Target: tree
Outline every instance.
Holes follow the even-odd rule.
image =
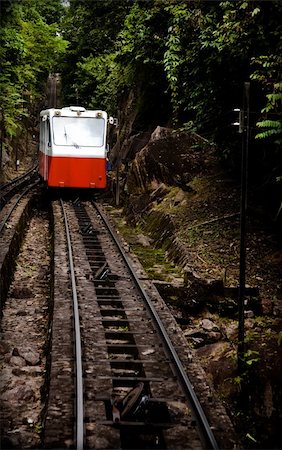
[[[55,22],[48,24],[40,12],[49,15],[51,10],[45,6],[43,0],[26,0],[24,1],[11,1],[3,8],[2,25],[0,33],[1,44],[0,55],[0,62],[2,69],[0,76],[0,100],[5,116],[5,129],[8,136],[15,136],[21,127],[21,119],[29,114],[28,107],[32,101],[37,101],[44,95],[44,86],[49,72],[52,71],[58,57],[66,49],[66,43],[58,33],[58,26]],[[59,0],[52,2],[53,7],[60,4]]]

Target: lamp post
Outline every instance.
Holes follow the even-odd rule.
[[[240,212],[240,261],[239,284],[238,307],[238,338],[237,361],[239,375],[242,375],[244,371],[244,333],[245,335],[244,326],[244,311],[246,271],[246,229],[247,207],[247,192],[248,170],[249,131],[250,101],[250,82],[245,82],[244,85],[243,110],[237,110],[239,113],[239,133],[242,133],[242,145],[241,168],[241,189]]]
[[[119,206],[120,198],[120,186],[119,179],[120,159],[120,114],[118,111],[117,126],[116,124],[117,128],[117,153],[116,172],[116,183],[115,202],[116,206]]]

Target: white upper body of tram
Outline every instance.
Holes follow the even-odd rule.
[[[107,146],[106,142],[107,132],[107,112],[99,110],[87,110],[84,108],[76,106],[59,109],[55,108],[43,110],[40,114],[39,173],[46,182],[48,186],[59,187],[67,187],[104,188],[106,185],[106,162]]]

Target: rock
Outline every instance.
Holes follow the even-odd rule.
[[[10,349],[10,345],[6,342],[5,341],[1,341],[0,344],[0,355],[5,355],[3,354],[9,353]]]
[[[20,384],[9,390],[5,390],[7,391],[2,394],[2,400],[7,403],[14,406],[18,406],[18,404],[24,402],[32,400],[35,397],[33,389],[30,386],[26,385]]]
[[[188,330],[190,329],[184,331],[184,335],[187,339],[191,340],[195,348],[205,345],[206,334],[203,332],[197,329]]]
[[[138,234],[137,237],[138,243],[140,244],[144,247],[150,247],[153,241],[154,240],[150,238],[141,233],[142,234]]]
[[[226,336],[229,340],[233,340],[237,337],[238,333],[238,324],[236,323],[230,323],[226,326],[225,331]]]
[[[245,311],[244,316],[247,318],[253,318],[254,316],[254,312],[250,310],[249,311]]]
[[[25,359],[21,358],[23,357],[17,356],[12,356],[10,359],[10,364],[18,367],[22,367],[26,365]]]
[[[172,129],[159,126],[158,125],[152,134],[151,133],[151,137],[150,141],[153,142],[153,141],[165,138],[166,136],[171,134],[172,133]]]
[[[195,272],[196,271],[191,270],[190,266],[186,264],[183,270],[184,286],[190,286],[192,285],[202,289],[206,294],[210,294],[223,295],[224,289],[224,285],[223,280],[219,279],[202,278],[202,276]]]
[[[202,321],[201,319],[200,326],[206,331],[211,332],[213,331],[220,332],[220,331],[216,324],[209,319],[203,319]]]
[[[183,403],[179,401],[168,401],[167,404],[168,409],[170,416],[171,417],[175,420],[177,420],[179,421],[187,415],[187,410],[188,408],[186,403]]]
[[[208,337],[209,341],[214,342],[215,342],[221,339],[221,332],[219,331],[213,331],[209,333]]]
[[[205,340],[202,338],[192,337],[192,341],[194,345],[195,348],[205,345]]]
[[[38,365],[40,362],[40,354],[32,348],[29,347],[25,349],[20,349],[18,350],[19,354],[22,358],[24,358],[27,363],[28,364],[32,366]]]
[[[159,183],[161,184],[150,194],[150,200],[153,201],[157,201],[157,203],[161,201],[163,198],[169,191],[168,187],[163,183]]]
[[[204,345],[216,342],[221,339],[222,336],[221,333],[214,323],[213,325],[216,327],[211,329],[214,331],[207,331],[203,329],[198,329],[198,328],[190,330],[189,329],[184,331],[184,334],[186,338],[191,339],[193,344],[197,348]],[[209,319],[205,319],[203,320],[207,320]]]
[[[185,195],[183,191],[184,190],[179,190],[176,194],[172,200],[172,204],[173,206],[177,206],[177,205],[186,201],[185,199]]]
[[[184,336],[187,337],[204,338],[206,335],[206,333],[201,330],[197,329],[190,329],[184,330]]]
[[[255,325],[254,319],[250,318],[247,318],[245,321],[245,327],[246,329],[250,329],[254,328],[254,324]]]

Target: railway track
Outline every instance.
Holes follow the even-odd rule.
[[[11,280],[16,258],[24,235],[26,230],[25,229],[33,203],[33,199],[36,187],[38,186],[39,181],[36,177],[34,171],[31,171],[27,177],[22,177],[19,182],[10,183],[1,190],[2,194],[6,191],[5,198],[1,196],[3,209],[0,212],[0,280],[1,290],[0,315],[2,312],[2,308]]]
[[[31,184],[33,180],[37,177],[37,164],[30,169],[30,170],[18,177],[14,179],[9,182],[0,185],[0,213],[5,205],[19,192],[26,186]]]
[[[36,181],[32,183],[22,190],[11,203],[11,205],[7,207],[7,211],[5,214],[4,210],[1,210],[2,214],[0,214],[0,237],[3,232],[4,228],[8,226],[8,223],[11,216],[18,206],[21,200],[25,197],[38,185],[39,181],[40,180],[36,180]]]
[[[115,235],[111,232],[108,221],[97,205],[77,200],[73,202],[54,202],[55,246],[54,312],[52,332],[52,355],[48,407],[46,416],[44,441],[47,448],[62,448],[68,446],[78,448],[120,448],[215,449],[219,448],[208,421],[183,366],[189,364],[189,353],[181,351],[181,360],[178,355],[177,342],[172,343],[165,326],[148,294],[141,283]]]
[[[39,431],[45,399],[44,393],[46,373],[46,360],[48,355],[50,290],[49,286],[51,258],[50,250],[51,246],[51,229],[49,232],[49,217],[47,205],[38,197],[24,207],[22,201],[21,210],[16,212],[19,222],[14,215],[12,223],[18,223],[16,236],[11,242],[7,241],[8,249],[4,264],[1,268],[1,306],[3,305],[1,322],[0,369],[0,431],[1,449],[14,449],[42,448]],[[5,241],[9,238],[9,233],[14,227],[5,230]],[[11,283],[8,283],[8,277],[12,271]],[[6,272],[2,278],[4,268]]]

